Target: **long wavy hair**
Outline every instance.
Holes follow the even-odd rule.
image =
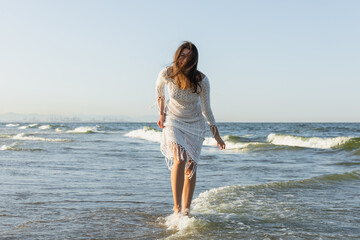
[[[188,41],[184,41],[179,47],[176,51],[174,57],[173,63],[168,69],[167,74],[168,72],[168,77],[174,79],[175,84],[181,89],[192,88],[194,93],[198,92],[198,87],[201,89],[199,82],[201,81],[201,73],[197,70],[198,58],[198,51],[195,45]],[[185,64],[180,64],[179,59],[184,48],[191,50],[186,58]]]

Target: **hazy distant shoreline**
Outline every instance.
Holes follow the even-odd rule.
[[[4,113],[0,115],[0,122],[4,123],[4,122],[8,123],[21,122],[146,122],[155,121],[156,116],[151,116],[131,117],[123,115],[87,115],[83,114],[75,115],[70,115],[48,114],[39,114],[35,113],[31,114],[11,113]]]

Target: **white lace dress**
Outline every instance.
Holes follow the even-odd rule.
[[[214,136],[217,131],[216,123],[210,107],[210,87],[208,78],[206,76],[200,83],[200,88],[198,87],[197,93],[193,93],[193,88],[182,90],[177,87],[173,79],[167,78],[167,70],[165,67],[159,74],[156,83],[156,95],[158,99],[162,98],[165,104],[164,84],[167,85],[170,98],[165,105],[165,119],[160,148],[162,153],[165,157],[168,168],[171,169],[175,157],[181,160],[187,161],[185,168],[185,173],[192,164],[191,173],[187,176],[191,178],[196,170],[199,159],[202,146],[206,132],[206,122]]]

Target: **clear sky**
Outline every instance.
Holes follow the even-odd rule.
[[[126,115],[141,120],[143,116],[153,115],[156,122],[156,108],[150,108],[155,102],[155,82],[159,71],[171,62],[176,48],[185,40],[192,41],[199,49],[199,68],[210,79],[212,108],[217,121],[280,121],[360,121],[360,1],[354,0],[300,0],[265,1],[253,0],[244,1],[238,0],[186,0],[180,1],[132,0],[124,1],[96,0],[0,0],[0,114],[10,112],[20,113]]]

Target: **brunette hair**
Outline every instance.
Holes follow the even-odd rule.
[[[167,74],[168,72],[168,77],[174,79],[176,85],[181,89],[192,88],[195,94],[200,86],[199,82],[201,81],[201,73],[197,70],[198,58],[198,51],[195,45],[188,41],[184,41],[179,47],[176,51],[174,57],[173,63],[168,69]],[[190,49],[189,56],[187,56],[187,60],[184,65],[179,65],[179,60],[181,53],[183,49]]]

